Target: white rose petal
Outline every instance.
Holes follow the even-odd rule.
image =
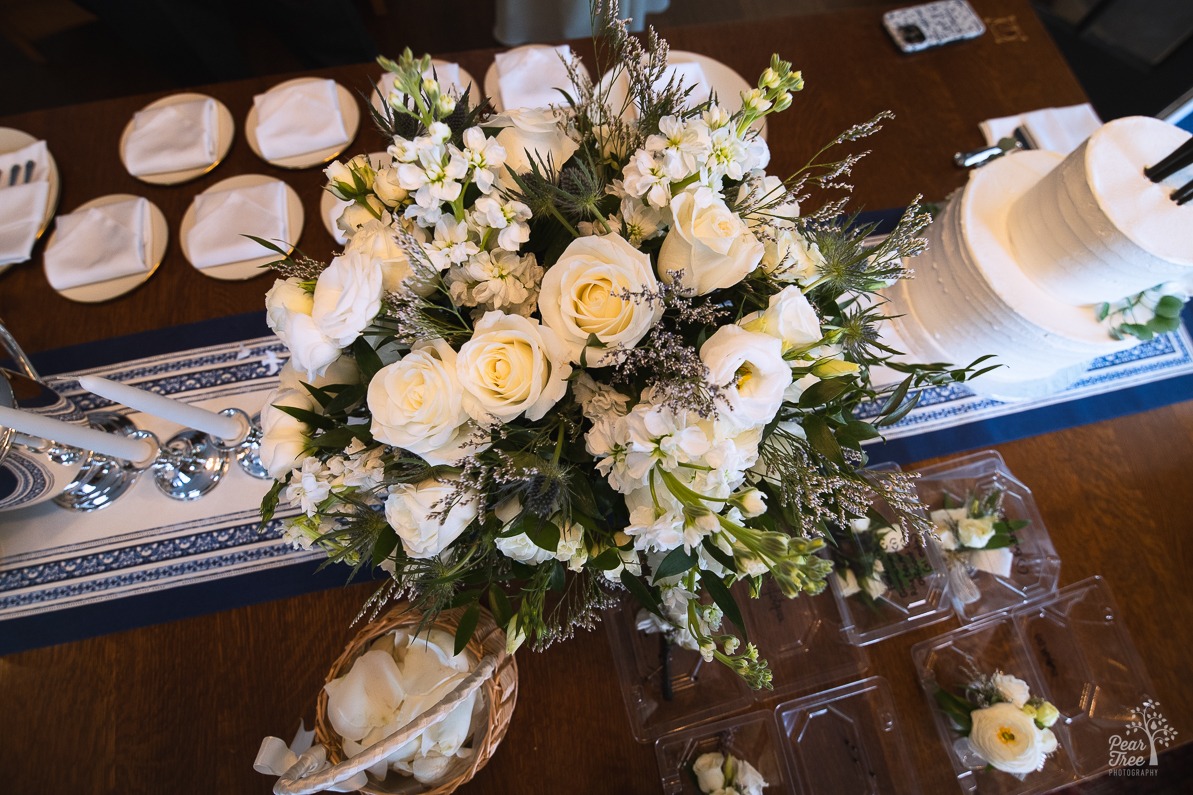
[[[408,256],[399,242],[397,229],[374,219],[363,225],[348,242],[345,253],[359,252],[362,256],[378,261],[381,269],[383,290],[393,292],[408,289],[423,297],[433,292],[435,287],[433,279],[414,272]],[[424,242],[425,232],[416,226],[410,233],[418,242]]]
[[[722,789],[725,785],[725,779],[721,768],[725,760],[722,754],[716,752],[704,753],[693,762],[693,772],[697,779],[698,785],[702,792],[709,793]]]
[[[376,650],[367,652],[355,661],[347,674],[326,684],[324,688],[328,695],[328,717],[335,731],[347,739],[360,741],[373,729],[389,721],[405,697],[406,692],[401,682],[401,674],[392,655],[385,651]]]
[[[565,394],[571,369],[567,349],[552,330],[523,317],[490,310],[476,323],[472,338],[461,347],[457,359],[457,376],[464,391],[464,409],[477,421],[486,424],[496,421],[507,422],[523,414],[529,420],[539,420]]]
[[[743,328],[778,338],[782,341],[784,351],[809,347],[820,342],[823,336],[818,316],[808,300],[797,287],[790,286],[770,296],[768,310],[753,313],[743,318],[739,323]]]
[[[357,251],[335,258],[316,280],[311,316],[322,335],[342,348],[350,345],[373,320],[380,310],[382,291],[382,273],[380,262]]]
[[[1027,683],[1023,680],[1014,676],[1001,673],[997,673],[992,678],[992,683],[999,693],[1001,697],[1018,708],[1022,708],[1030,698],[1030,689]]]
[[[308,453],[310,427],[276,407],[283,406],[313,411],[319,410],[313,398],[306,390],[292,389],[279,389],[267,397],[260,414],[262,437],[260,444],[260,457],[271,478],[277,479],[301,465]]]
[[[673,282],[673,273],[682,287],[699,295],[735,285],[758,266],[764,253],[764,247],[743,221],[728,208],[718,195],[707,189],[688,189],[673,197],[670,204],[674,218],[674,224],[664,240],[658,259],[659,278],[665,282]]]
[[[416,485],[402,484],[392,487],[384,507],[386,519],[397,533],[407,555],[413,558],[428,558],[439,554],[458,538],[478,514],[476,499],[456,502],[442,521],[429,515],[444,508],[442,501],[455,491],[452,483],[429,479]]]
[[[495,539],[495,544],[498,550],[507,557],[517,561],[531,565],[537,565],[554,558],[553,552],[540,547],[532,541],[526,533],[521,533],[508,537],[499,537]]]
[[[579,149],[578,144],[562,129],[555,113],[548,109],[521,108],[508,110],[490,120],[492,126],[503,126],[495,139],[505,152],[505,166],[519,174],[531,172],[531,163],[542,164],[549,162],[556,171]],[[517,188],[504,167],[498,174],[498,183],[505,188]]]

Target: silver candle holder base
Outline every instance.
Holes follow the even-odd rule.
[[[65,458],[83,459],[81,468],[63,492],[54,498],[55,504],[73,511],[90,512],[105,508],[129,490],[136,482],[144,469],[135,463],[89,451],[80,451],[73,448],[62,448],[49,454]],[[138,430],[134,424],[124,416],[111,412],[94,412],[88,416],[89,423],[97,429],[134,438],[152,438],[152,434]]]

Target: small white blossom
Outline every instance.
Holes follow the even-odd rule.
[[[464,263],[471,256],[478,253],[479,249],[475,241],[470,239],[468,224],[449,216],[444,216],[435,225],[433,239],[423,246],[431,263],[440,270],[445,270],[452,265]]]
[[[628,195],[635,197],[643,197],[652,206],[661,208],[669,206],[671,196],[670,184],[672,180],[664,168],[651,153],[645,150],[638,150],[623,170],[623,186]]]

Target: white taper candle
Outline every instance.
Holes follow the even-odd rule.
[[[136,463],[146,463],[157,454],[157,446],[147,439],[135,439],[65,422],[25,411],[0,406],[0,426],[10,428],[18,432],[68,446],[90,451]]]
[[[95,394],[139,411],[186,427],[196,429],[224,441],[235,441],[241,439],[247,430],[238,419],[194,406],[141,389],[96,376],[82,376],[78,380],[81,387]]]

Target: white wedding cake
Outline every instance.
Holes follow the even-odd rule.
[[[1191,134],[1157,119],[1133,117],[1107,123],[1067,157],[1043,151],[1020,152],[1000,159],[973,172],[966,187],[952,196],[926,232],[929,250],[911,262],[916,278],[899,281],[888,296],[901,317],[896,323],[898,334],[915,358],[964,365],[992,353],[1004,367],[973,382],[976,389],[996,395],[1027,397],[1066,385],[1093,358],[1131,346],[1133,342],[1112,339],[1108,323],[1097,320],[1096,305],[1138,294],[1161,283],[1193,279],[1193,204],[1178,206],[1169,195],[1191,176],[1187,169],[1155,184],[1142,171],[1178,148]]]

